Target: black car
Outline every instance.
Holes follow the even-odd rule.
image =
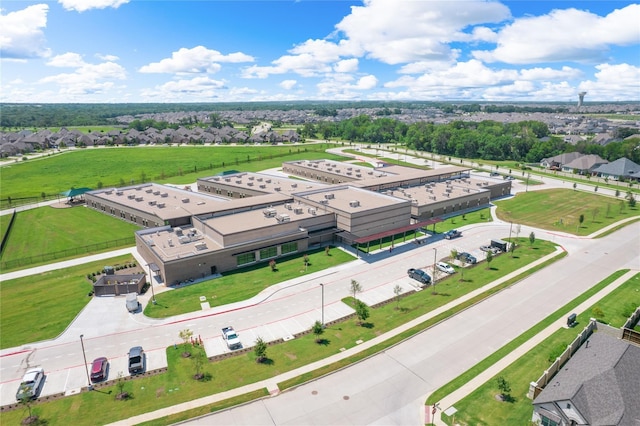
[[[478,263],[476,257],[466,252],[462,252],[458,254],[457,259],[465,263],[472,264]]]
[[[451,239],[459,237],[463,234],[459,231],[455,229],[452,230],[450,230],[444,233],[444,238],[447,239]]]
[[[424,271],[420,269],[410,268],[407,273],[408,273],[409,277],[415,280],[420,282],[425,285],[427,285],[431,283],[431,277]]]

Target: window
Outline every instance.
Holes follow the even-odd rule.
[[[237,266],[241,266],[250,263],[255,262],[255,252],[249,252],[251,253],[246,253],[238,255],[237,258]]]
[[[275,247],[272,247],[260,250],[260,259],[264,259],[276,257],[277,255],[277,248]]]
[[[288,243],[282,244],[281,249],[281,253],[284,254],[290,253],[298,251],[298,246],[297,242],[291,242],[293,243]]]
[[[541,415],[541,425],[544,426],[558,426],[558,423],[548,418],[543,415]]]

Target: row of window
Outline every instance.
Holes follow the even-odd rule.
[[[237,266],[241,266],[256,262],[258,259],[258,254],[261,261],[266,259],[278,257],[278,246],[274,246],[259,250],[259,252],[253,252],[245,253],[241,254],[236,257],[237,261]],[[298,249],[298,242],[291,242],[289,243],[285,243],[280,246],[280,254],[284,255],[285,254],[296,252]]]

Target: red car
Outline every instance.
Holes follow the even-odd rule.
[[[108,365],[109,365],[107,358],[101,357],[96,359],[92,362],[91,373],[90,377],[93,383],[101,381],[106,380],[107,376]]]

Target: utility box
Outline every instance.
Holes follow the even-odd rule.
[[[574,313],[572,313],[567,319],[567,326],[570,327],[571,327],[575,324],[577,315]]]

